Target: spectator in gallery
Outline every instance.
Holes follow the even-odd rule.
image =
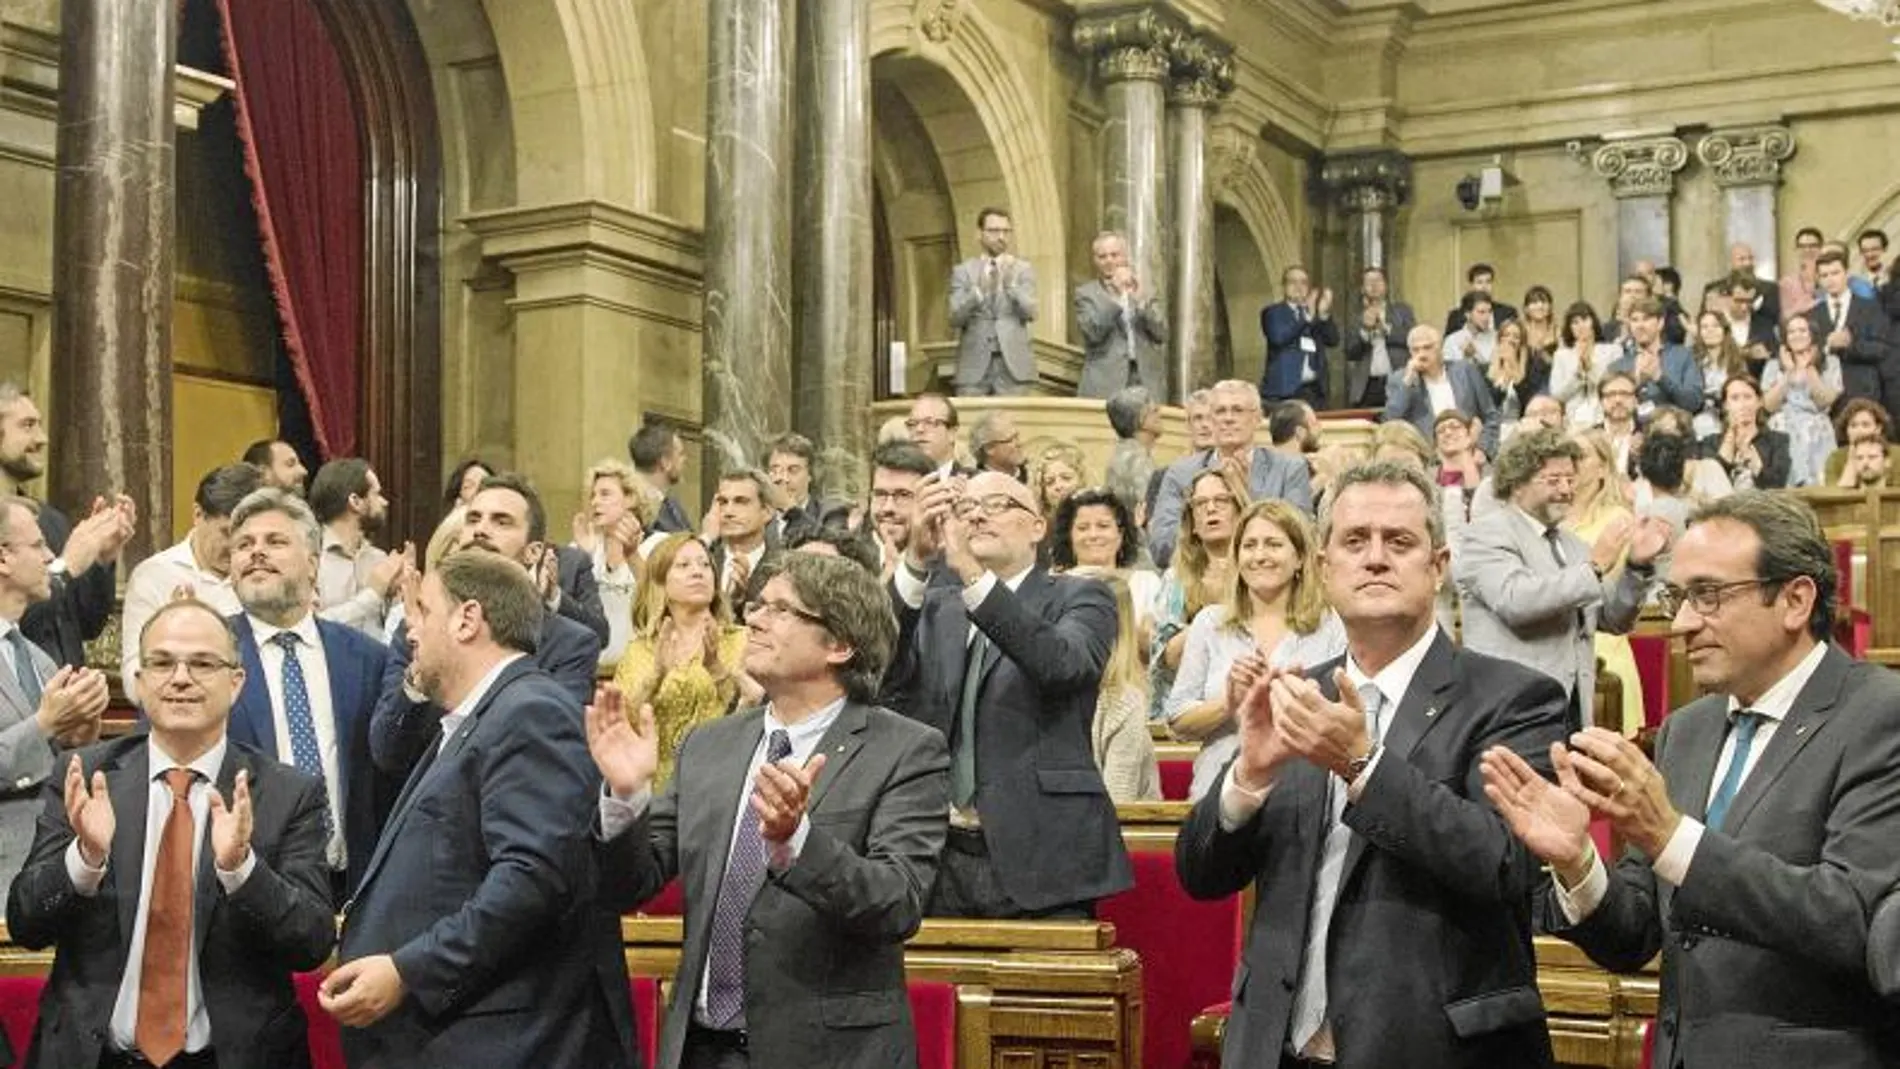
[[[1864,398],[1850,399],[1843,404],[1835,418],[1835,434],[1840,446],[1830,453],[1825,464],[1824,480],[1827,485],[1835,485],[1839,480],[1847,462],[1849,447],[1866,437],[1890,443],[1893,432],[1892,421],[1885,408],[1878,403]],[[1887,444],[1891,466],[1900,462],[1900,446]]]
[[[1691,505],[1699,505],[1732,493],[1734,488],[1726,467],[1718,457],[1704,455],[1700,443],[1703,436],[1696,431],[1692,417],[1682,410],[1671,406],[1663,406],[1654,411],[1644,429],[1645,441],[1659,435],[1671,435],[1687,439],[1690,444],[1685,453],[1682,481],[1685,494]],[[1640,477],[1632,484],[1633,502],[1640,516],[1648,502],[1648,483]],[[1641,474],[1640,451],[1637,473]]]
[[[1638,302],[1653,298],[1653,290],[1648,275],[1634,272],[1620,281],[1611,321],[1605,325],[1607,339],[1624,344],[1628,336],[1627,323],[1630,313]]]
[[[1620,355],[1620,348],[1602,337],[1602,325],[1594,308],[1586,302],[1578,301],[1566,308],[1560,338],[1562,345],[1554,356],[1549,386],[1550,392],[1564,407],[1567,423],[1574,428],[1591,427],[1601,423],[1603,416],[1600,394],[1601,381],[1611,365]]]
[[[1501,421],[1514,422],[1522,418],[1526,406],[1531,398],[1547,392],[1551,367],[1548,360],[1540,357],[1530,349],[1526,340],[1526,320],[1520,319],[1498,326],[1491,360],[1486,370],[1486,377]]]
[[[1523,324],[1526,350],[1533,363],[1541,361],[1547,372],[1550,362],[1560,343],[1561,325],[1556,321],[1554,299],[1549,289],[1541,285],[1534,285],[1525,293],[1523,310],[1517,321]]]
[[[1727,319],[1714,311],[1704,311],[1697,316],[1695,339],[1691,349],[1703,379],[1704,408],[1695,414],[1695,434],[1699,438],[1718,432],[1722,424],[1721,403],[1727,380],[1738,377],[1750,377],[1742,350],[1738,347]]]
[[[1772,424],[1785,433],[1791,460],[1784,483],[1756,484],[1757,488],[1770,489],[1780,486],[1807,486],[1823,481],[1826,459],[1835,447],[1835,431],[1829,414],[1832,406],[1842,393],[1844,374],[1843,362],[1816,346],[1807,319],[1791,320],[1784,329],[1785,346],[1781,357],[1768,365],[1761,386],[1761,404],[1773,417]]]
[[[1684,345],[1687,341],[1688,333],[1683,306],[1680,301],[1681,277],[1677,270],[1669,266],[1657,267],[1651,277],[1652,292],[1663,307],[1664,328],[1663,335],[1665,342],[1672,345]]]
[[[1778,323],[1770,313],[1763,311],[1762,284],[1751,272],[1735,271],[1723,283],[1727,300],[1724,308],[1726,327],[1741,352],[1751,377],[1759,379],[1767,361],[1780,349]]]
[[[1856,243],[1862,266],[1861,276],[1876,290],[1888,280],[1888,271],[1886,260],[1889,241],[1885,231],[1877,228],[1871,228],[1862,231],[1857,237]]]
[[[1772,279],[1765,278],[1758,272],[1754,250],[1748,243],[1735,243],[1730,248],[1729,272],[1732,280],[1737,273],[1756,281],[1756,294],[1750,306],[1750,313],[1763,318],[1771,329],[1780,323],[1779,289]]]
[[[1153,455],[1153,448],[1162,431],[1160,407],[1144,387],[1128,387],[1111,396],[1106,405],[1107,418],[1116,436],[1116,443],[1106,470],[1104,483],[1129,509],[1138,526],[1145,526],[1150,485],[1155,482],[1156,467]]]
[[[1466,293],[1461,301],[1464,317],[1461,327],[1444,338],[1442,349],[1446,362],[1469,361],[1481,367],[1489,366],[1497,343],[1498,331],[1494,302],[1490,295],[1482,291],[1473,290]]]
[[[295,447],[282,439],[264,439],[253,443],[246,449],[241,459],[257,468],[263,473],[265,485],[285,490],[303,496],[308,475],[307,469]]]
[[[1496,276],[1494,268],[1488,263],[1479,262],[1471,265],[1466,272],[1466,292],[1480,292],[1492,297],[1493,323],[1498,324],[1518,317],[1518,310],[1496,299],[1494,291]],[[1449,336],[1463,327],[1467,313],[1462,301],[1448,313],[1443,335]]]
[[[1890,474],[1894,471],[1892,449],[1879,439],[1863,437],[1847,447],[1847,461],[1834,485],[1851,489],[1885,488],[1890,485]]]
[[[1140,278],[1130,261],[1128,239],[1117,231],[1103,231],[1092,240],[1091,251],[1097,277],[1074,290],[1073,303],[1076,322],[1084,344],[1084,360],[1077,391],[1078,397],[1105,398],[1128,386],[1144,386],[1155,394],[1164,394],[1167,384],[1166,353],[1168,326],[1166,307],[1152,284]]]
[[[1388,275],[1381,266],[1368,266],[1361,275],[1361,309],[1357,327],[1349,332],[1345,347],[1347,363],[1347,407],[1380,408],[1384,406],[1388,376],[1405,366],[1408,356],[1405,339],[1417,321],[1409,304],[1390,299]]]
[[[1724,427],[1720,435],[1703,438],[1702,453],[1717,459],[1724,465],[1735,489],[1778,489],[1791,485],[1792,467],[1791,443],[1788,435],[1768,425],[1763,393],[1753,379],[1729,379],[1724,396]]]
[[[1816,258],[1815,271],[1821,290],[1807,317],[1814,345],[1840,364],[1842,385],[1847,396],[1880,400],[1891,409],[1900,394],[1900,359],[1896,359],[1887,337],[1891,324],[1883,309],[1870,295],[1864,296],[1852,287],[1854,280],[1847,272],[1845,253],[1835,249],[1826,249]]]
[[[1797,230],[1795,240],[1796,257],[1793,271],[1778,281],[1778,316],[1783,320],[1796,316],[1806,316],[1815,305],[1819,292],[1819,282],[1816,268],[1825,240],[1820,230],[1811,226],[1805,226]]]
[[[949,325],[958,332],[955,390],[960,395],[1020,395],[1028,391],[1036,376],[1028,326],[1037,315],[1036,283],[1032,264],[1012,254],[1013,227],[1010,215],[999,207],[980,208],[976,221],[981,254],[956,265],[952,272],[949,295]]]
[[[1384,416],[1386,421],[1402,420],[1411,424],[1423,439],[1430,440],[1437,415],[1450,409],[1481,420],[1482,429],[1479,447],[1489,457],[1497,452],[1500,420],[1482,366],[1472,360],[1446,361],[1437,331],[1427,324],[1414,328],[1408,340],[1411,358],[1402,376],[1390,389]]]
[[[1263,308],[1259,319],[1266,344],[1266,362],[1258,392],[1264,406],[1288,399],[1302,399],[1320,410],[1327,407],[1327,384],[1326,349],[1339,344],[1339,332],[1332,318],[1333,295],[1331,289],[1313,287],[1307,270],[1300,264],[1287,266],[1282,275],[1283,300]]]
[[[1878,283],[1849,269],[1848,274],[1848,288],[1855,297],[1864,300],[1872,301],[1877,299]],[[1853,254],[1846,242],[1831,239],[1823,244],[1821,258],[1826,258],[1831,254],[1838,254],[1844,265],[1851,262]],[[1817,293],[1817,301],[1826,290],[1824,284],[1821,293]],[[1819,278],[1819,259],[1817,259],[1817,281]]]
[[[1662,336],[1662,306],[1653,298],[1643,298],[1633,303],[1627,311],[1626,333],[1623,339],[1624,353],[1610,368],[1630,374],[1637,384],[1638,417],[1644,419],[1656,405],[1671,404],[1693,413],[1700,411],[1704,404],[1702,377],[1693,355],[1683,346],[1666,343]]]
[[[1091,751],[1111,801],[1118,803],[1162,800],[1161,786],[1154,741],[1148,725],[1149,694],[1144,649],[1135,621],[1138,615],[1126,574],[1086,565],[1072,570],[1071,575],[1099,580],[1107,586],[1115,598],[1118,624],[1115,642],[1104,669],[1091,733]]]

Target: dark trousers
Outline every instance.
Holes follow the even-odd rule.
[[[952,827],[939,861],[938,876],[926,912],[927,916],[951,918],[1012,919],[1067,919],[1090,920],[1094,918],[1094,901],[1063,904],[1038,910],[1026,910],[1010,899],[1000,886],[981,831]]]
[[[1368,378],[1362,394],[1355,403],[1355,407],[1381,409],[1385,406],[1387,397],[1387,376],[1382,376]]]
[[[749,1055],[744,1032],[714,1031],[694,1024],[689,1026],[682,1050],[680,1069],[749,1069]]]

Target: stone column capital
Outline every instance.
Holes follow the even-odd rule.
[[[1166,80],[1174,64],[1173,56],[1179,40],[1192,34],[1184,20],[1163,8],[1141,7],[1081,19],[1076,24],[1071,38],[1078,51],[1095,56],[1098,74],[1107,82],[1139,80],[1162,82]]]
[[[1573,156],[1588,163],[1594,173],[1610,182],[1613,195],[1618,199],[1658,196],[1667,197],[1673,193],[1675,176],[1686,164],[1688,157],[1687,145],[1678,137],[1672,134],[1604,142],[1592,150],[1586,151],[1580,142],[1571,142],[1568,148]]]
[[[1764,185],[1775,186],[1780,182],[1782,164],[1795,154],[1794,134],[1788,127],[1777,125],[1762,125],[1714,131],[1702,138],[1696,146],[1696,157],[1712,171],[1716,184],[1723,188]]]
[[[1171,52],[1171,81],[1169,87],[1169,103],[1175,106],[1209,108],[1217,106],[1233,89],[1235,77],[1231,44],[1208,33],[1184,32],[1175,39]]]
[[[1318,178],[1319,189],[1343,210],[1356,213],[1392,210],[1405,203],[1410,191],[1412,174],[1411,159],[1395,150],[1381,149],[1330,156],[1322,164]]]

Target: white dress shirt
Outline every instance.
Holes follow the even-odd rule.
[[[123,976],[109,1021],[109,1045],[122,1052],[135,1049],[138,1002],[153,876],[162,835],[174,798],[163,774],[176,767],[187,767],[198,774],[189,791],[187,804],[193,820],[192,871],[196,879],[206,838],[210,804],[209,797],[225,759],[229,741],[222,739],[194,761],[183,765],[166,753],[155,737],[148,742],[150,776],[137,908]],[[195,956],[187,963],[187,1024],[184,1051],[198,1052],[212,1043],[210,1018],[204,1003],[200,964]],[[67,846],[65,867],[78,895],[96,897],[107,871],[105,864],[95,869],[85,863],[76,838]],[[214,866],[215,875],[227,896],[244,887],[256,864],[253,851],[233,873]],[[131,833],[122,825],[114,835]]]
[[[287,629],[278,628],[254,615],[247,615],[255,637],[271,705],[277,760],[295,767],[293,742],[287,717],[283,678],[285,655],[275,636],[286,629],[298,635],[298,660],[304,679],[324,778],[332,831],[325,858],[332,869],[347,869],[347,855],[344,837],[343,786],[340,779],[339,740],[326,654],[314,615],[306,614],[298,623]]]
[[[511,653],[500,660],[481,678],[459,704],[451,711],[444,715],[440,723],[441,735],[440,744],[445,745],[479,705],[493,687],[500,674],[513,662],[527,655],[520,653]]]
[[[1777,682],[1765,690],[1749,709],[1761,718],[1736,787],[1738,794],[1795,702],[1827,654],[1828,644],[1819,642],[1800,662]],[[1684,814],[1667,843],[1651,864],[1657,877],[1674,886],[1682,886],[1707,826]],[[1594,913],[1609,890],[1609,874],[1604,861],[1593,849],[1589,874],[1574,888],[1565,889],[1562,879],[1553,880],[1561,910],[1572,925]],[[1712,801],[1734,758],[1734,732],[1726,732],[1707,798]],[[1745,707],[1732,694],[1727,701],[1730,718]]]
[[[384,631],[385,602],[382,593],[369,585],[370,574],[388,557],[385,552],[363,540],[353,554],[326,526],[318,562],[317,589],[320,614],[325,618],[354,627],[368,635],[380,638]]]
[[[1436,377],[1420,375],[1420,379],[1427,393],[1434,417],[1447,411],[1459,411],[1454,388],[1451,383],[1448,371],[1442,369]]]
[[[221,615],[229,617],[242,611],[229,576],[215,574],[200,567],[188,538],[147,558],[133,569],[126,582],[122,614],[122,683],[126,694],[136,700],[134,683],[139,663],[139,635],[147,620],[173,598],[174,591],[183,586],[191,587],[194,596],[212,607]]]

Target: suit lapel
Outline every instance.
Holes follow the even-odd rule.
[[[1381,740],[1382,761],[1407,760],[1425,736],[1442,718],[1442,713],[1458,696],[1456,692],[1458,655],[1446,633],[1440,629],[1424,659],[1420,663]],[[1366,839],[1355,834],[1350,841],[1341,876],[1342,889],[1355,871],[1366,849]],[[1322,684],[1332,693],[1330,680]]]
[[[845,767],[863,746],[860,736],[868,723],[868,714],[863,706],[847,702],[837,719],[826,732],[813,753],[826,755],[826,764],[813,787],[807,806],[807,813],[817,810]]]
[[[1830,647],[1816,671],[1795,700],[1789,712],[1772,736],[1754,768],[1750,769],[1734,799],[1725,820],[1725,828],[1733,832],[1743,826],[1751,812],[1800,751],[1825,728],[1828,713],[1838,699],[1847,669],[1847,657]]]
[[[364,703],[353,700],[360,681],[356,670],[358,662],[353,658],[347,657],[342,642],[332,643],[332,629],[342,626],[319,619],[317,623],[318,638],[323,647],[330,698],[330,709],[337,750],[337,774],[343,784],[349,784],[352,729],[355,716],[364,708],[373,707],[373,702]]]
[[[711,795],[705,818],[710,838],[705,840],[718,845],[709,854],[699,887],[691,891],[701,902],[716,903],[728,860],[741,796],[749,797],[746,780],[752,757],[757,750],[763,731],[764,707],[756,707],[742,714],[743,722],[737,726],[737,738],[716,754],[704,782]]]
[[[118,829],[114,836],[110,856],[111,879],[114,883],[120,922],[121,946],[129,949],[136,922],[143,868],[143,857],[148,823],[149,765],[149,742],[130,751],[115,769],[106,769],[108,794],[111,799]]]
[[[211,820],[207,819],[201,842],[194,881],[193,937],[195,954],[201,953],[211,920],[219,902],[218,887],[214,871],[215,855],[211,833]],[[256,801],[255,771],[247,757],[238,750],[237,743],[227,742],[227,749],[215,786],[228,806],[233,803],[236,772],[241,768],[251,773],[254,806]]]
[[[239,638],[238,646],[246,675],[246,683],[239,695],[232,714],[232,723],[241,728],[240,737],[247,735],[252,744],[262,752],[273,754],[278,753],[273,714],[270,704],[268,684],[255,633],[247,616],[239,614],[231,618],[234,630]]]
[[[0,709],[4,709],[5,717],[0,723],[9,724],[21,722],[28,716],[36,714],[37,710],[28,709],[25,697],[14,672],[5,670],[4,659],[0,659]]]

